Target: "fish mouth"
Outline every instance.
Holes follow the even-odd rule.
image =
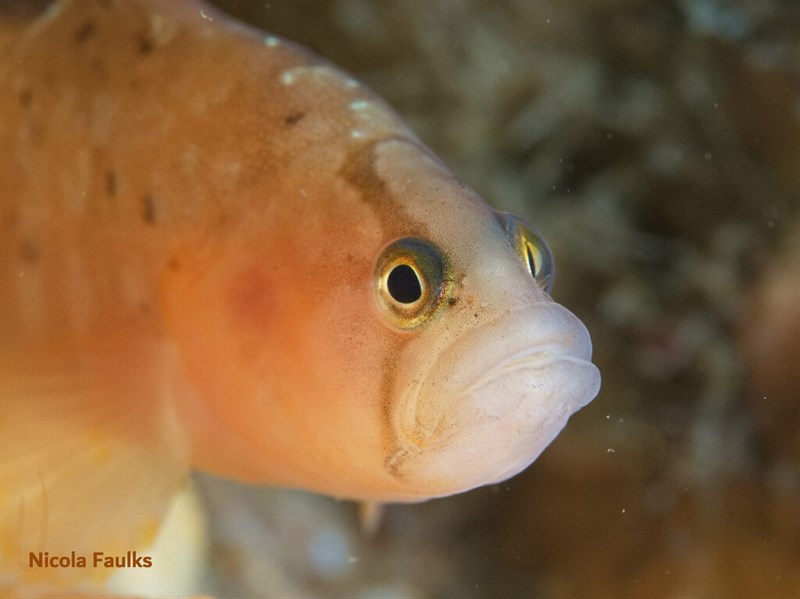
[[[599,391],[600,373],[591,361],[591,341],[584,325],[566,309],[556,303],[548,301],[525,305],[502,313],[468,333],[457,337],[441,350],[435,361],[414,388],[409,389],[395,423],[402,445],[402,462],[396,464],[396,471],[415,478],[449,479],[462,490],[503,480],[527,467],[558,434],[572,414],[591,401]]]
[[[534,346],[504,360],[488,369],[471,384],[459,392],[453,403],[455,411],[462,415],[458,423],[465,427],[477,426],[489,420],[504,418],[519,410],[525,399],[535,394],[539,403],[560,403],[571,414],[590,402],[597,391],[582,392],[581,378],[572,375],[581,368],[593,372],[598,369],[587,359],[563,353],[559,347],[545,346]],[[561,381],[557,388],[548,381]],[[580,389],[569,388],[577,381]],[[468,413],[471,417],[465,418]]]

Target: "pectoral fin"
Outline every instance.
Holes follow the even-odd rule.
[[[2,586],[44,582],[67,586],[113,574],[88,562],[85,567],[45,567],[32,564],[32,556],[83,556],[90,562],[96,550],[112,556],[147,546],[154,538],[166,508],[188,472],[188,451],[170,407],[171,382],[169,349],[154,343],[132,343],[129,336],[115,335],[74,341],[49,343],[3,351],[0,355],[0,486]]]
[[[373,537],[379,530],[384,511],[384,503],[365,501],[358,504],[358,514],[362,532],[368,537]]]

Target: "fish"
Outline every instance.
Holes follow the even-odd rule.
[[[343,71],[294,43],[237,22],[197,0],[58,0],[31,19],[5,13],[0,21],[0,344],[2,584],[70,587],[108,576],[100,569],[30,567],[29,554],[121,556],[153,542],[171,499],[195,469],[248,484],[290,487],[372,504],[422,502],[503,481],[531,465],[576,411],[598,395],[600,382],[587,329],[577,317],[552,299],[553,257],[540,235],[520,218],[494,209],[446,168],[381,98]]]

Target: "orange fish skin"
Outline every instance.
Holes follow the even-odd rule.
[[[258,360],[295,381],[306,379],[300,335],[319,307],[319,296],[349,292],[363,282],[332,263],[359,266],[369,274],[382,236],[374,211],[339,176],[346,162],[355,164],[379,136],[408,134],[376,97],[338,71],[285,41],[272,48],[262,33],[224,26],[224,17],[192,2],[61,2],[56,16],[43,18],[19,37],[3,67],[2,163],[3,167],[2,328],[4,347],[93,344],[98,335],[197,344],[198,356],[185,356],[186,370],[198,391],[237,397],[243,385],[236,376]],[[200,440],[193,444],[196,464],[223,473],[261,479],[275,475],[216,463],[226,458],[219,417],[223,410],[215,409],[210,427],[196,432]],[[296,452],[297,438],[314,437],[288,398],[264,415],[265,430],[274,440],[275,462],[284,462],[281,442]],[[192,337],[201,322],[205,341],[226,348],[231,365],[214,363],[208,382],[203,342]],[[214,322],[204,322],[206,305],[219,300],[221,327],[235,327],[214,339]],[[382,417],[380,405],[349,410],[350,427],[358,428],[358,413],[371,420]],[[214,277],[212,296],[195,297],[202,277]],[[348,330],[365,348],[381,325],[370,331]],[[188,420],[198,411],[194,396],[185,399]],[[362,132],[365,138],[342,148],[341,140]],[[369,103],[360,113],[349,106],[354,100]],[[258,396],[279,395],[268,383]],[[314,387],[303,392],[321,394],[326,390]],[[381,370],[380,360],[366,367]],[[322,373],[327,387],[335,380]]]
[[[100,388],[81,411],[108,411],[108,404],[142,413],[123,428],[125,447],[143,446],[151,463],[163,455],[177,471],[194,467],[247,482],[293,486],[342,497],[373,501],[420,501],[508,478],[529,464],[559,431],[570,414],[596,396],[599,381],[586,328],[536,284],[507,237],[502,218],[451,174],[374,94],[337,69],[288,42],[241,26],[199,3],[150,0],[65,0],[25,27],[4,26],[9,33],[0,65],[0,166],[2,173],[0,324],[3,364],[14,364],[9,381],[29,362],[43,371],[80,372],[82,384]],[[392,324],[376,298],[376,263],[387,245],[401,238],[424,239],[444,257],[441,301],[423,325],[406,331]],[[2,400],[24,414],[21,396],[28,385],[5,385]],[[495,406],[494,394],[510,397]]]

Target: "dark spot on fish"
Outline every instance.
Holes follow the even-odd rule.
[[[81,24],[79,28],[75,31],[74,36],[75,43],[82,44],[91,39],[95,35],[96,31],[96,25],[92,20],[87,20]]]
[[[24,239],[20,244],[18,250],[18,254],[21,261],[26,264],[32,265],[38,262],[40,254],[37,246],[31,239]]]
[[[148,55],[152,53],[155,49],[155,45],[153,41],[150,37],[143,33],[137,40],[137,46],[138,52],[142,55]]]
[[[142,202],[142,217],[144,222],[150,225],[156,225],[156,208],[154,199],[152,195],[148,194],[143,197]]]
[[[288,126],[292,126],[296,125],[299,121],[303,119],[305,115],[305,112],[301,111],[291,113],[284,118],[284,123]]]
[[[20,91],[19,97],[19,102],[20,106],[26,108],[30,106],[32,102],[33,98],[33,91],[29,88],[25,88]]]
[[[107,170],[105,176],[105,188],[107,197],[111,198],[115,196],[117,191],[117,183],[116,176],[113,170]]]
[[[459,301],[459,298],[457,297],[452,297],[448,298],[448,305],[451,307],[455,306]]]

